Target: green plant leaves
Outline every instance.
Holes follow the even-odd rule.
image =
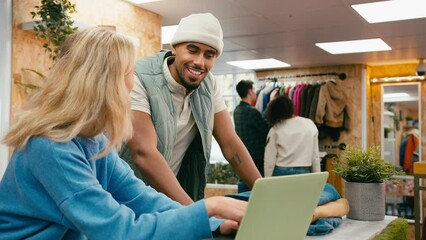
[[[210,164],[207,180],[208,183],[227,184],[236,184],[238,180],[238,179],[234,171],[230,165],[225,163],[217,163],[215,164]]]
[[[55,60],[59,53],[61,45],[67,36],[71,34],[77,30],[77,27],[72,26],[74,22],[71,19],[69,15],[76,12],[74,4],[67,0],[42,0],[40,6],[35,6],[35,11],[30,12],[33,18],[41,18],[41,20],[35,21],[34,31],[38,37],[48,40],[48,43],[43,44],[43,48],[45,48],[45,51],[49,53],[49,58]]]
[[[342,153],[340,157],[333,164],[336,173],[344,179],[349,182],[372,183],[379,183],[387,181],[394,175],[401,175],[404,173],[396,169],[395,165],[381,158],[381,150],[380,146],[376,146],[370,147],[364,151],[363,149],[350,146],[348,146]]]

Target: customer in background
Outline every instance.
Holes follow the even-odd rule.
[[[291,100],[286,96],[279,96],[270,102],[266,111],[266,117],[271,127],[268,134],[265,152],[264,165],[265,177],[307,173],[320,171],[320,164],[318,140],[318,129],[312,120],[294,115],[294,106]]]
[[[239,105],[235,108],[233,116],[236,132],[248,150],[256,166],[263,177],[264,174],[264,156],[266,139],[269,129],[269,124],[259,111],[250,104],[256,101],[257,97],[253,82],[249,80],[241,80],[236,87],[237,92],[241,99]],[[238,192],[242,192],[251,190],[240,180],[238,182]]]
[[[233,125],[217,82],[210,72],[217,58],[221,55],[223,47],[223,33],[218,19],[209,13],[201,13],[188,16],[181,19],[177,31],[171,41],[172,51],[163,51],[150,57],[138,60],[136,64],[136,72],[137,80],[131,94],[132,100],[134,135],[123,150],[122,155],[135,171],[136,175],[144,180],[151,186],[175,200],[186,205],[204,197],[204,191],[206,184],[206,172],[209,162],[213,135],[217,141],[225,158],[248,186],[252,187],[255,180],[261,177],[244,145],[235,132]]]
[[[211,231],[221,224],[219,230],[222,234],[228,234],[236,230],[246,208],[245,202],[223,197],[215,197],[199,201],[188,206],[183,206],[144,184],[124,161],[119,158],[115,149],[132,136],[132,126],[129,93],[134,83],[134,72],[135,50],[131,41],[120,34],[101,28],[92,28],[76,32],[67,38],[63,45],[56,63],[47,77],[44,85],[29,102],[29,105],[20,112],[3,141],[15,150],[0,184],[0,239],[186,239],[202,239],[211,237]],[[215,216],[226,221],[214,219],[209,220],[208,216]]]

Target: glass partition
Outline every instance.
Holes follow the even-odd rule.
[[[419,146],[421,133],[420,135],[420,87],[419,83],[412,83],[408,84],[402,84],[382,85],[382,110],[382,157],[386,160],[391,162],[398,166],[401,166],[408,174],[412,173],[412,161],[419,161],[420,151],[420,147],[412,149],[414,146]],[[406,138],[412,136],[412,138],[408,139]],[[406,149],[407,146],[412,148]],[[410,139],[410,142],[405,142]]]
[[[406,83],[404,84],[388,84],[382,85],[382,97],[381,136],[382,156],[385,160],[393,163],[406,172],[406,176],[396,176],[395,179],[399,184],[388,183],[386,187],[386,214],[403,217],[409,219],[414,219],[414,194],[413,190],[414,184],[412,173],[413,169],[413,163],[420,160],[421,153],[420,140],[421,136],[420,105],[420,83]]]

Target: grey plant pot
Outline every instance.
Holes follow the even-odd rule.
[[[379,221],[384,220],[385,214],[385,183],[365,183],[345,182],[345,198],[348,200],[350,209],[348,215],[347,213],[347,218],[356,220],[369,221]]]

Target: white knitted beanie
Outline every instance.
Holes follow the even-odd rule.
[[[222,52],[223,48],[223,34],[221,26],[217,18],[210,13],[201,13],[199,14],[192,14],[188,16],[181,19],[176,32],[173,37],[171,41],[171,46],[184,42],[196,42],[204,44],[214,48],[218,51],[218,56],[220,56]]]

